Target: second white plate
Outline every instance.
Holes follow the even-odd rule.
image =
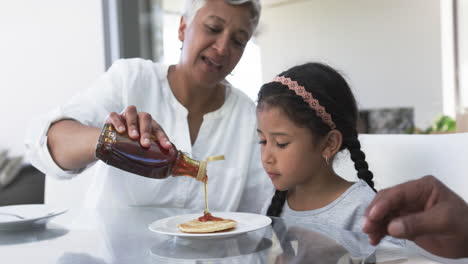
[[[237,221],[237,225],[235,229],[223,232],[206,233],[202,234],[188,233],[181,232],[176,226],[180,224],[200,217],[203,213],[174,216],[158,220],[149,225],[149,229],[154,232],[162,234],[186,238],[202,239],[225,238],[238,235],[263,228],[271,224],[271,219],[266,216],[257,214],[234,212],[212,212],[213,216]]]
[[[54,209],[47,206],[43,204],[26,204],[24,205],[20,205],[6,206],[0,207],[0,231],[22,229],[29,228],[36,225],[44,224],[51,218],[61,214],[68,210],[62,209]]]

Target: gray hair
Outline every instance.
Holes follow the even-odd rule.
[[[255,28],[258,24],[260,16],[261,8],[260,0],[223,0],[227,3],[233,5],[239,5],[247,3],[250,4],[251,16],[251,20]],[[201,8],[205,5],[207,0],[186,0],[185,3],[183,15],[186,20],[186,23],[189,24],[191,23],[195,15],[198,11]]]

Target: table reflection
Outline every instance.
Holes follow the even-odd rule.
[[[69,230],[64,227],[60,225],[54,224],[50,224],[48,225],[39,225],[31,226],[31,228],[26,229],[14,230],[10,230],[0,231],[0,246],[9,245],[18,245],[27,243],[31,243],[48,240],[54,239],[63,236],[67,234]]]
[[[12,232],[8,235],[0,234],[0,254],[11,263],[58,263],[62,264],[75,263],[107,264],[114,263],[348,263],[380,263],[376,249],[368,244],[366,235],[334,228],[324,223],[315,223],[311,219],[279,218],[272,218],[272,225],[255,231],[228,238],[204,239],[174,237],[155,233],[149,230],[148,226],[156,220],[177,215],[197,213],[191,210],[168,208],[134,207],[136,208],[95,210],[72,210],[58,217],[41,230],[24,230],[20,232]],[[405,260],[404,249],[396,245],[393,249],[403,253],[399,260]]]
[[[305,259],[309,263],[348,263],[352,262],[365,263],[375,263],[375,248],[367,243],[367,237],[365,234],[352,232],[325,225],[324,223],[316,222],[310,219],[294,218],[273,218],[272,227],[279,241],[278,245],[282,248],[278,250],[273,250],[273,252],[282,252],[277,255],[274,263],[304,263]]]
[[[272,245],[271,239],[263,237],[264,230],[259,232],[253,232],[226,239],[199,239],[171,238],[157,242],[151,249],[154,260],[162,261],[168,261],[168,263],[180,262],[193,263],[193,260],[197,260],[197,263],[251,263],[266,263],[261,261],[265,256],[266,252]]]

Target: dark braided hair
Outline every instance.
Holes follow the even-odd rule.
[[[360,143],[358,139],[357,126],[358,113],[357,104],[353,94],[345,79],[335,70],[329,66],[321,63],[308,63],[291,68],[279,74],[279,76],[288,77],[302,85],[326,110],[331,116],[334,123],[343,136],[343,142],[339,150],[348,149],[356,168],[358,177],[366,182],[374,191],[373,174],[369,171],[367,162],[365,160],[365,154],[362,152]],[[257,110],[260,111],[266,107],[279,107],[288,117],[292,121],[300,127],[308,128],[312,133],[318,137],[325,137],[331,129],[301,97],[297,95],[285,85],[278,82],[271,82],[263,85],[258,94],[258,101]],[[281,191],[277,190],[274,195],[267,212],[267,216],[280,216],[287,196],[287,191]]]
[[[281,213],[283,207],[286,200],[287,191],[283,191],[277,190],[276,189],[275,194],[272,198],[271,203],[267,211],[267,215],[270,216],[279,216]]]

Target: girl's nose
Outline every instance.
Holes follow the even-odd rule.
[[[274,162],[274,157],[272,152],[266,147],[265,146],[261,153],[262,158],[262,162],[265,164],[273,164]]]

